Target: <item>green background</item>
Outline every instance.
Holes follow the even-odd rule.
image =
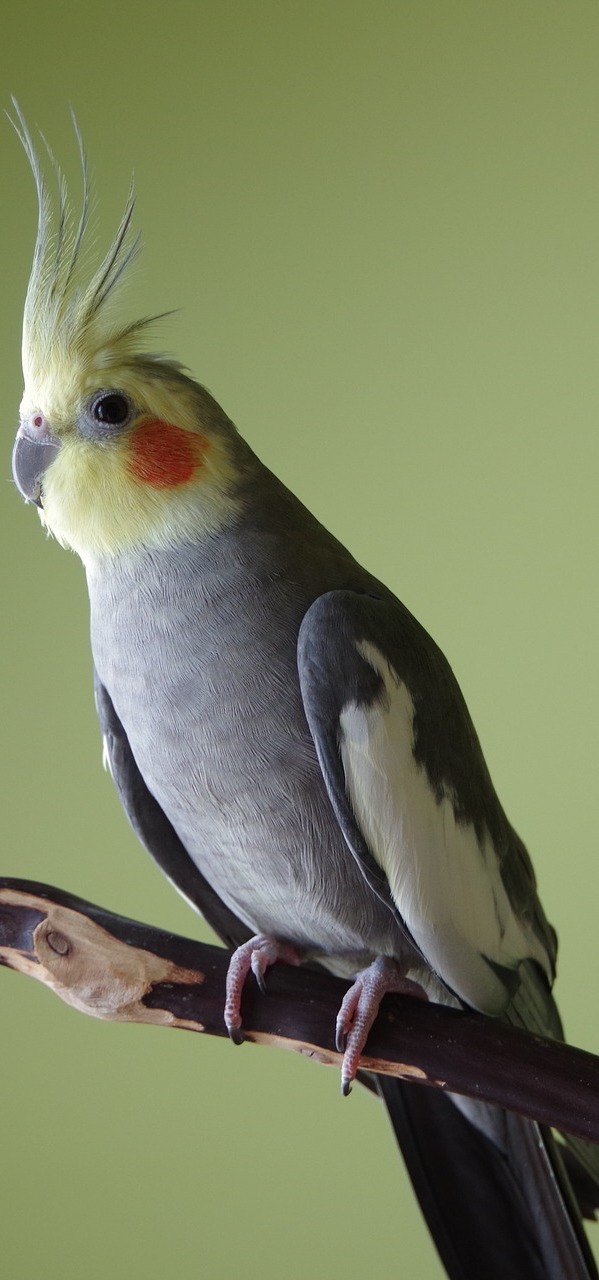
[[[501,798],[533,854],[546,908],[562,939],[558,996],[572,1041],[599,1052],[597,993],[597,440],[599,297],[599,8],[596,3],[301,2],[31,3],[10,0],[3,12],[0,62],[1,101],[16,93],[29,120],[41,126],[75,185],[79,176],[67,105],[75,107],[92,161],[98,193],[99,247],[111,238],[133,167],[145,247],[127,314],[180,307],[162,341],[210,387],[261,456],[358,555],[393,587],[442,644],[466,693]],[[290,1055],[83,1018],[36,984],[3,970],[0,974],[2,1125],[0,1253],[4,1275],[51,1280],[158,1278],[382,1277],[433,1280],[441,1274],[379,1104],[358,1090],[343,1102],[335,1073]],[[187,933],[209,936],[135,843],[101,763],[91,692],[85,585],[78,561],[47,540],[10,483],[10,455],[20,396],[19,325],[36,221],[31,176],[10,125],[0,122],[1,399],[4,435],[0,513],[2,540],[2,873],[52,882],[121,912]]]

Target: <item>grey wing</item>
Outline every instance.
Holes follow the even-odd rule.
[[[464,1002],[486,1013],[506,1015],[519,991],[524,1005],[515,1020],[533,1020],[533,1005],[540,1006],[535,1016],[553,1035],[560,1029],[549,989],[554,975],[556,936],[543,914],[528,853],[508,822],[495,793],[464,699],[447,661],[428,634],[393,596],[337,591],[318,597],[303,619],[298,640],[298,669],[304,707],[332,805],[349,847],[373,887],[382,878],[381,893],[388,887],[400,917],[430,967]]]
[[[198,869],[160,806],[147,787],[134,758],[128,739],[107,691],[94,670],[94,687],[96,706],[103,736],[105,756],[127,817],[141,842],[181,894],[200,912],[219,937],[230,947],[237,947],[251,936],[252,930],[226,907]]]

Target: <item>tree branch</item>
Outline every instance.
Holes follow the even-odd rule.
[[[83,1012],[104,1019],[153,1023],[223,1036],[224,987],[229,955],[225,949],[200,943],[121,917],[65,892],[34,882],[0,877],[0,963],[44,982],[61,998]],[[599,1142],[599,1057],[516,1029],[494,1019],[400,996],[386,996],[360,1065],[364,1069],[467,1095],[499,1105],[588,1140]],[[250,978],[242,1002],[246,1040],[294,1050],[325,1064],[341,1064],[334,1045],[335,1017],[347,984],[323,972],[277,965],[268,975],[268,993],[264,998]]]

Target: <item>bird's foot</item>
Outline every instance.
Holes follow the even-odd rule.
[[[418,983],[402,976],[396,962],[386,957],[378,957],[369,967],[359,972],[343,1000],[338,1013],[336,1023],[336,1043],[338,1052],[343,1053],[341,1080],[342,1093],[346,1097],[351,1090],[351,1085],[356,1076],[360,1057],[363,1052],[371,1028],[377,1016],[382,998],[388,992],[407,994],[422,999],[427,999],[425,991]]]
[[[265,974],[268,968],[278,961],[294,965],[301,965],[301,957],[293,946],[260,934],[253,937],[234,951],[229,964],[226,981],[226,994],[224,1018],[228,1033],[234,1043],[241,1044],[244,1040],[241,1015],[241,1000],[245,981],[251,969],[262,993],[266,993]]]

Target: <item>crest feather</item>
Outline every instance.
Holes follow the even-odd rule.
[[[9,117],[27,156],[34,178],[38,201],[38,221],[36,239],[24,310],[22,352],[25,381],[34,385],[42,378],[50,365],[65,358],[89,361],[102,351],[104,365],[141,352],[143,348],[143,331],[166,314],[144,317],[125,326],[115,324],[106,305],[140,250],[140,234],[133,235],[132,224],[135,202],[132,183],[121,220],[111,245],[89,280],[85,283],[83,255],[89,237],[91,192],[86,153],[75,115],[71,114],[79,151],[83,185],[80,214],[76,220],[65,180],[48,144],[40,133],[55,180],[56,197],[50,195],[42,163],[21,109],[13,96],[12,101],[16,118]],[[146,359],[162,359],[146,355]]]

